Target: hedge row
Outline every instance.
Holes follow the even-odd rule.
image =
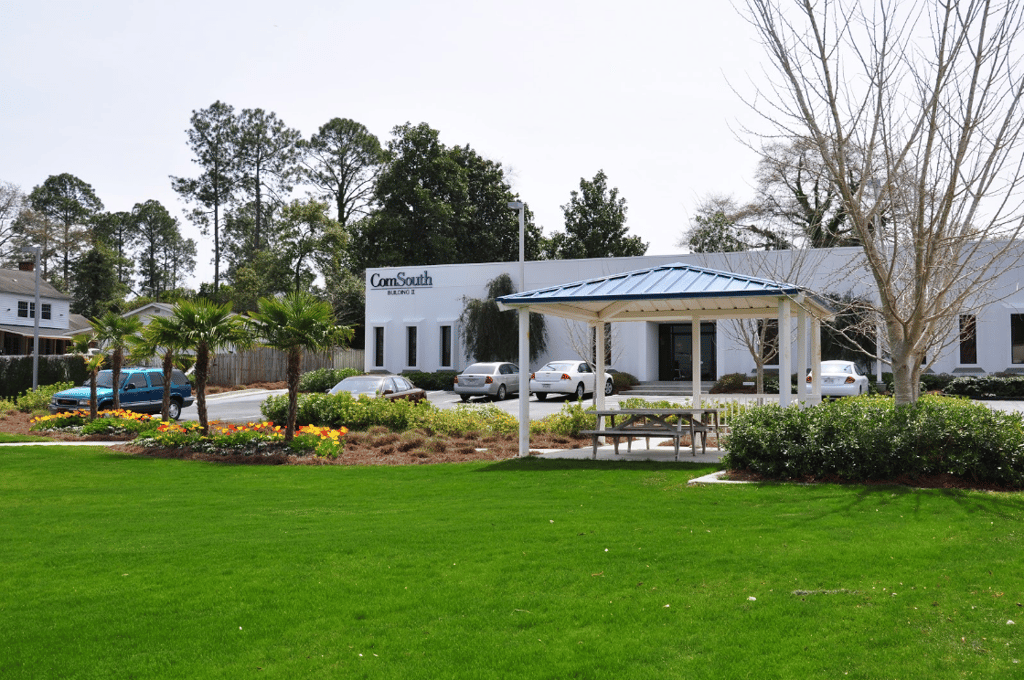
[[[1024,376],[972,376],[968,377],[959,377],[952,380],[944,387],[943,392],[948,395],[969,397],[975,399],[1024,399]]]
[[[746,469],[773,479],[836,478],[853,481],[878,479],[885,480],[945,473],[978,482],[1024,489],[1024,421],[1020,415],[991,411],[987,406],[960,399],[926,396],[914,404],[896,408],[891,399],[876,397],[847,398],[802,410],[795,406],[783,409],[778,404],[751,408],[733,418],[726,444],[729,452],[724,461],[730,469]]]
[[[434,433],[452,435],[470,432],[504,434],[511,434],[517,431],[517,419],[498,408],[490,405],[452,409],[440,409],[425,401],[417,403],[405,400],[372,399],[364,396],[357,399],[346,393],[334,395],[313,393],[299,395],[296,426],[311,425],[334,428],[345,427],[354,430],[364,430],[380,426],[398,432],[422,428]],[[288,395],[278,395],[267,398],[260,407],[265,419],[281,424],[287,421]]]
[[[81,356],[67,355],[40,355],[38,366],[38,385],[42,386],[56,383],[71,382],[80,386],[87,378],[85,363]],[[0,357],[0,398],[9,399],[32,389],[32,356],[16,357]]]

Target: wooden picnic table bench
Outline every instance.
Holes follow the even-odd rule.
[[[719,427],[719,410],[715,408],[681,408],[601,410],[595,412],[598,417],[598,429],[580,432],[592,436],[593,450],[593,458],[596,459],[599,437],[612,438],[617,456],[620,439],[626,438],[627,444],[627,452],[631,452],[632,438],[645,437],[649,449],[651,436],[673,439],[675,457],[677,461],[682,436],[687,433],[690,437],[693,455],[696,456],[697,437],[701,439],[702,454],[706,452],[707,433],[712,430],[718,435]],[[674,422],[668,422],[674,417]]]

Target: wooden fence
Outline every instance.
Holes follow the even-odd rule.
[[[267,348],[258,348],[237,353],[219,353],[212,359],[209,380],[210,385],[228,386],[266,382],[286,381],[286,354],[280,351]],[[364,367],[364,350],[349,349],[323,353],[305,353],[303,361],[302,371],[307,372],[322,368],[354,368],[362,371]]]

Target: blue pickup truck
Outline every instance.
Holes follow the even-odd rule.
[[[142,413],[160,413],[163,399],[163,370],[158,368],[136,367],[126,367],[121,370],[119,398],[121,408]],[[88,410],[90,406],[90,386],[87,380],[82,387],[76,387],[56,393],[52,398],[49,408],[51,414],[79,410]],[[171,401],[169,411],[170,418],[176,420],[180,417],[181,409],[193,403],[192,385],[179,369],[173,369],[171,377]],[[97,378],[97,391],[98,411],[113,408],[112,370],[99,371]]]

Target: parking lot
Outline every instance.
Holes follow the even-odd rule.
[[[283,390],[243,390],[235,392],[226,392],[207,396],[208,419],[234,423],[255,422],[263,418],[259,407],[268,396],[287,393]],[[541,419],[548,415],[559,412],[567,402],[571,402],[571,397],[554,395],[541,402],[532,396],[529,403],[531,420]],[[432,391],[427,393],[429,401],[440,408],[454,408],[463,403],[457,394],[447,391]],[[492,402],[488,399],[480,398],[471,398],[469,404],[492,404],[517,417],[519,413],[519,400],[517,396],[498,402]],[[198,421],[197,406],[193,405],[183,409],[181,419]],[[617,404],[620,396],[614,395],[606,398],[606,403],[610,405]],[[591,405],[594,401],[589,394],[584,401],[584,405]]]

